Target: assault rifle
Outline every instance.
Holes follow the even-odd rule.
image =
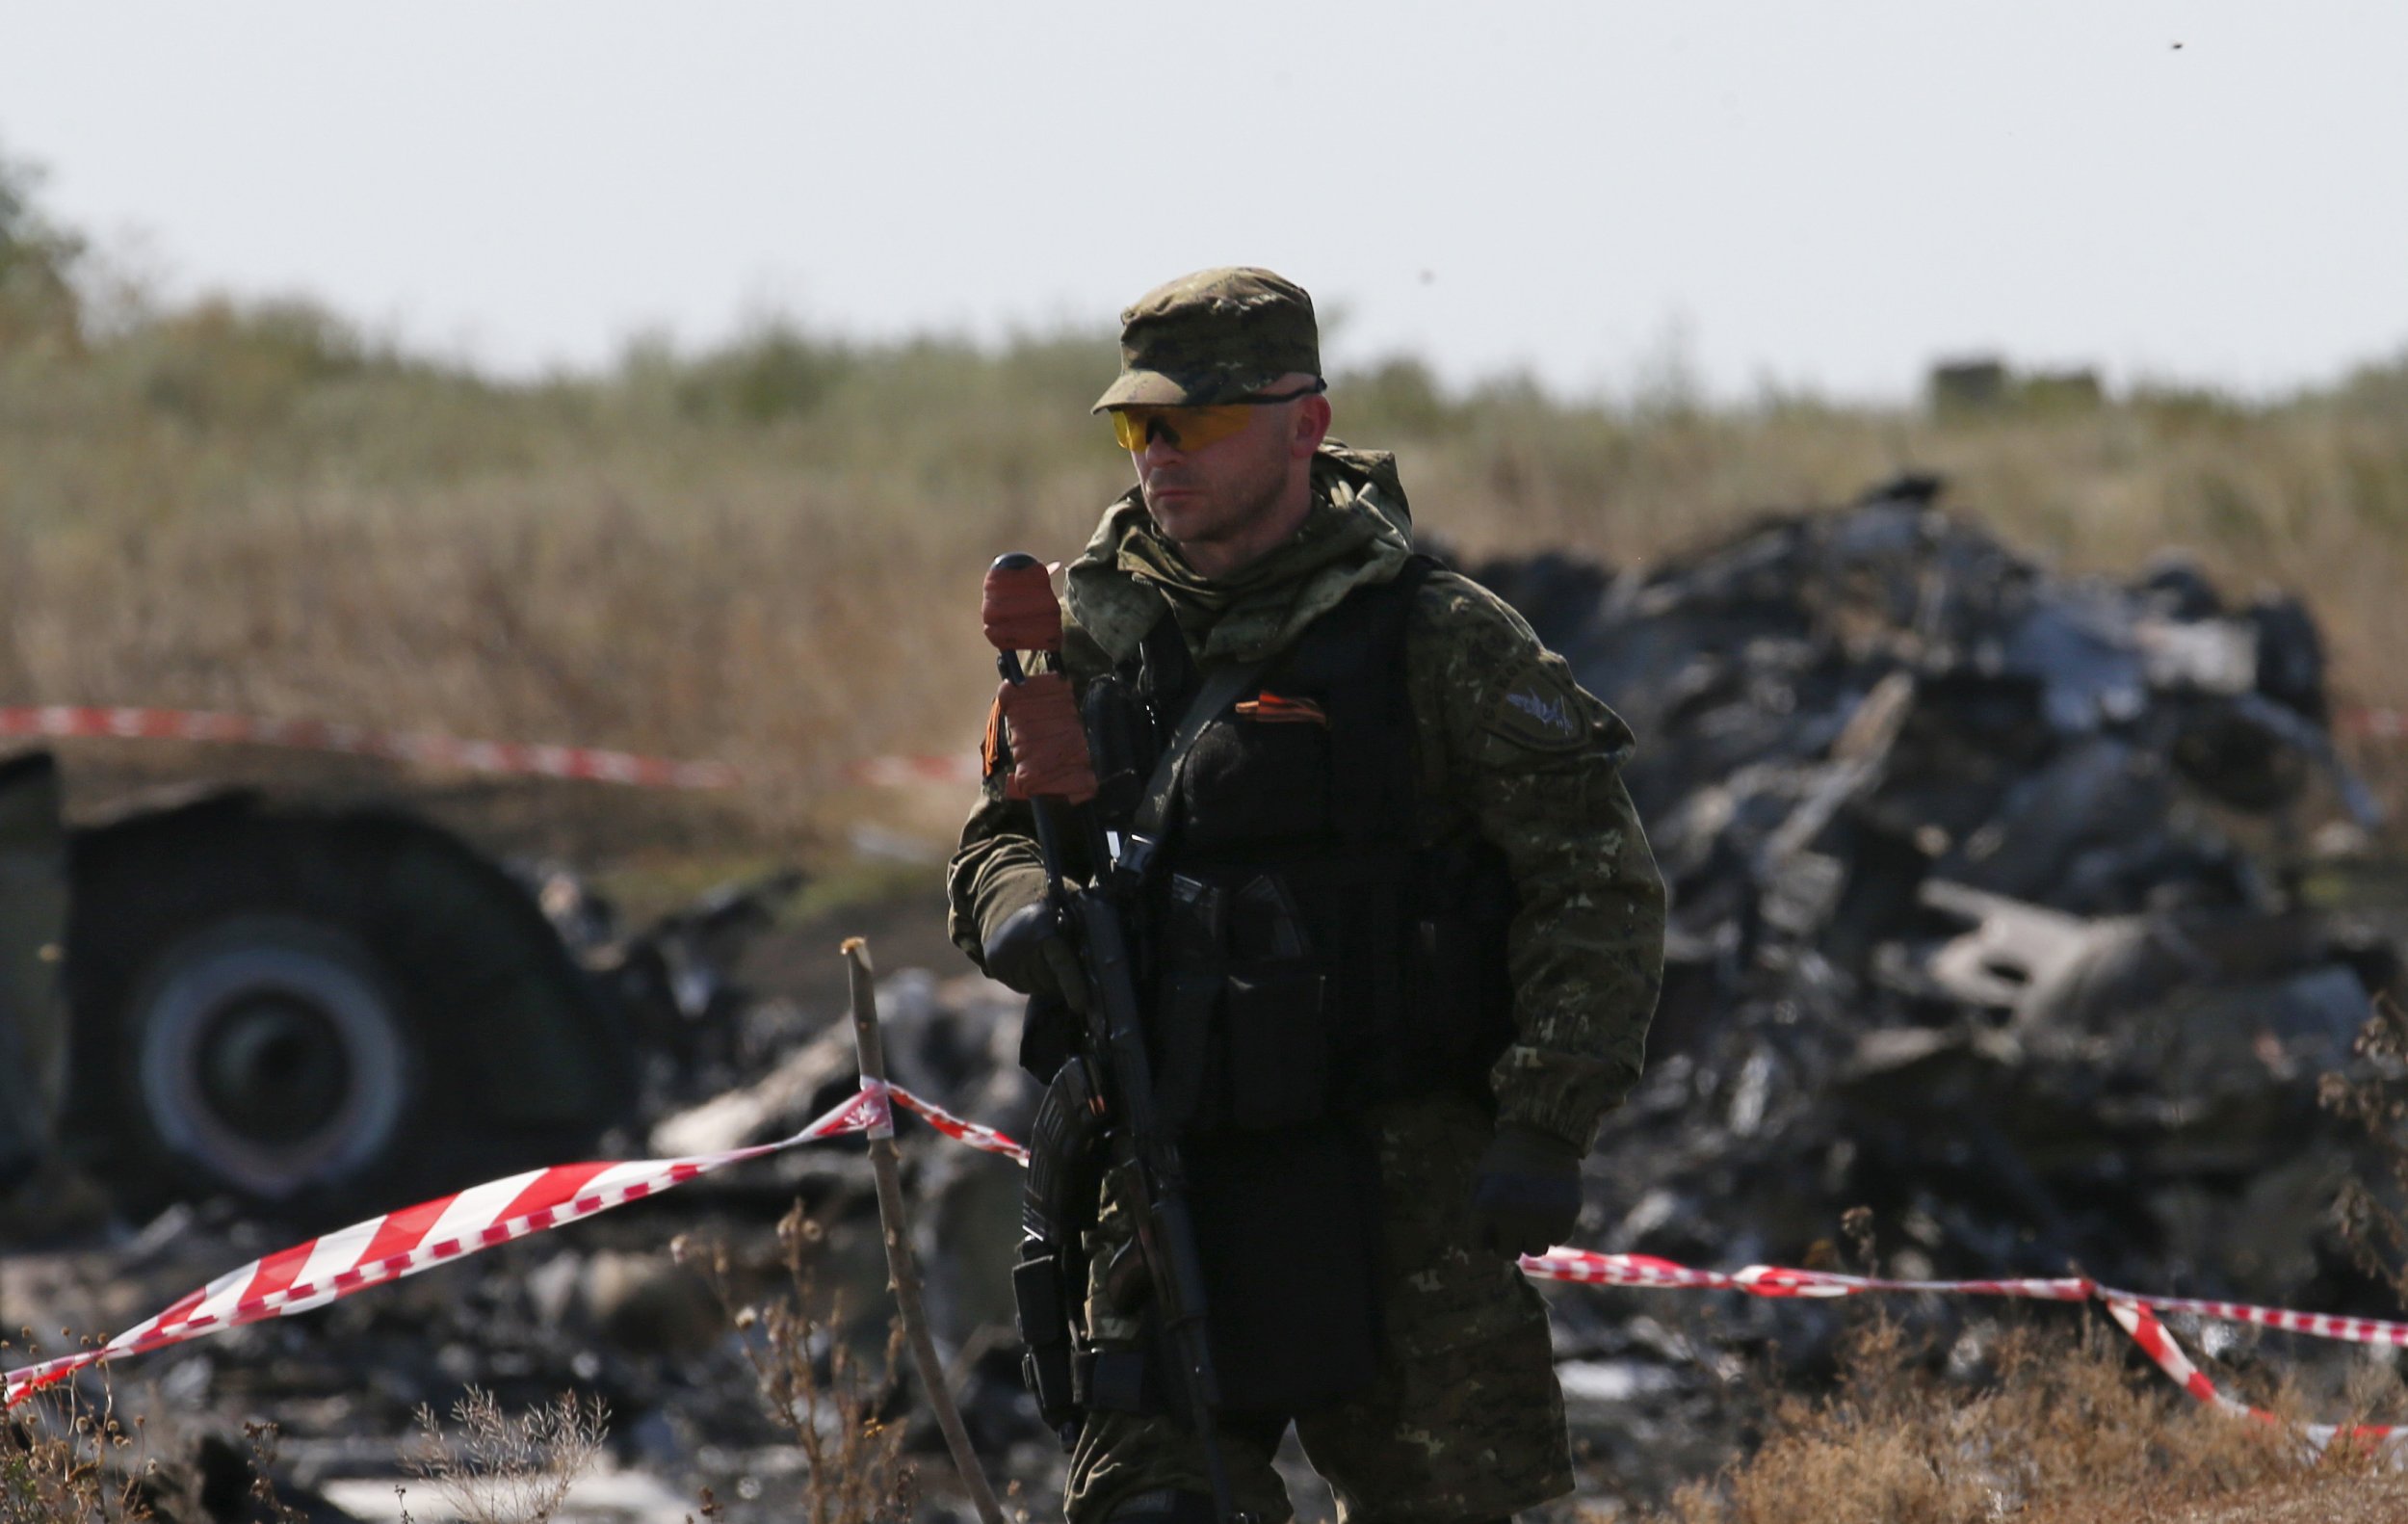
[[[1053,1078],[1034,1132],[1024,1245],[1013,1274],[1029,1381],[1048,1423],[1069,1425],[1081,1406],[1074,1393],[1068,1313],[1086,1277],[1077,1229],[1063,1223],[1064,1202],[1091,1186],[1096,1151],[1110,1147],[1135,1169],[1137,1267],[1116,1263],[1107,1276],[1107,1295],[1150,1303],[1185,1417],[1201,1443],[1216,1514],[1222,1524],[1253,1524],[1238,1510],[1213,1419],[1221,1400],[1209,1344],[1201,1269],[1181,1152],[1159,1117],[1124,903],[1142,866],[1125,834],[1116,853],[1093,801],[1090,757],[1086,801],[1075,804],[1067,794],[1036,794],[1031,801],[1053,906],[1085,973],[1083,1052],[1071,1055]],[[985,577],[986,631],[1005,680],[1017,687],[1030,679],[1017,654],[1025,649],[1060,656],[1060,612],[1046,567],[1032,556],[1015,552],[997,559]],[[1084,884],[1073,876],[1066,853],[1075,840],[1091,871]],[[1127,1286],[1129,1269],[1142,1269],[1144,1284]]]

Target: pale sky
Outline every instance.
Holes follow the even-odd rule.
[[[409,4],[0,1],[0,151],[48,167],[52,210],[180,291],[304,292],[407,342],[517,374],[607,361],[639,330],[707,343],[766,311],[855,336],[1103,323],[1147,285],[1208,263],[1269,264],[1336,312],[1333,363],[1412,351],[1458,382],[1523,367],[1562,387],[1625,391],[1681,355],[1714,395],[1747,396],[1766,379],[1852,397],[1906,396],[1934,356],[1969,352],[2257,391],[2315,380],[2408,350],[2408,4],[2401,0],[1657,0],[1582,4],[996,4],[414,0]]]

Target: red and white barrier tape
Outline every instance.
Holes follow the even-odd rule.
[[[2337,711],[2334,718],[2336,730],[2345,737],[2363,739],[2396,740],[2408,735],[2408,713],[2395,708],[2367,707],[2347,707]]]
[[[866,787],[903,787],[915,785],[976,785],[983,777],[981,759],[974,749],[955,753],[931,754],[887,754],[858,760],[845,769],[848,780]],[[2349,706],[2333,711],[2332,728],[2335,735],[2346,739],[2388,741],[2408,740],[2408,710],[2384,707]]]
[[[2354,1342],[2396,1343],[2408,1327],[2362,1320],[2333,1319],[2237,1304],[2189,1301],[2179,1299],[2140,1299],[2104,1291],[2100,1297],[2109,1314],[2172,1381],[2197,1400],[2234,1415],[2281,1426],[2289,1421],[2225,1395],[2190,1360],[2157,1315],[2163,1310],[2186,1310],[2326,1337],[2347,1338],[2346,1334],[2318,1332],[2306,1325],[2368,1325],[2385,1331],[2382,1337],[2350,1340]],[[2379,1441],[2388,1446],[2408,1435],[2401,1426],[2308,1424],[2295,1426],[2301,1437],[2319,1452],[2338,1438]]]
[[[1961,1280],[1897,1280],[1759,1265],[1730,1273],[1696,1270],[1650,1255],[1604,1253],[1557,1248],[1544,1255],[1524,1257],[1521,1268],[1531,1276],[1574,1283],[1652,1288],[1735,1290],[1765,1298],[1841,1298],[1873,1293],[1924,1292],[2073,1301],[2088,1300],[2098,1289],[2089,1281],[2079,1277]]]
[[[741,785],[742,775],[730,764],[712,761],[681,761],[598,749],[521,743],[464,740],[435,734],[392,732],[320,721],[269,719],[222,712],[103,706],[0,706],[0,738],[138,739],[270,747],[363,756],[507,775],[546,776],[673,789],[722,789]],[[846,769],[848,779],[861,786],[976,785],[983,775],[976,751],[955,754],[891,754],[863,759]]]
[[[1028,1151],[1024,1146],[996,1130],[962,1118],[929,1101],[899,1088],[889,1087],[894,1103],[920,1116],[941,1134],[977,1149],[1011,1159],[1025,1167],[1029,1161]]]
[[[675,789],[724,789],[744,781],[736,767],[716,761],[681,761],[598,749],[523,743],[464,740],[435,734],[389,732],[327,722],[275,720],[220,712],[127,707],[0,706],[0,738],[149,739],[274,747],[367,756],[500,775],[558,777]],[[844,769],[848,780],[862,787],[970,786],[982,779],[982,760],[974,750],[955,753],[880,755],[857,760]],[[2353,707],[2336,714],[2336,730],[2348,737],[2396,740],[2408,736],[2408,711]]]
[[[980,758],[974,749],[958,753],[880,755],[854,762],[847,771],[851,780],[866,786],[896,787],[916,784],[976,784],[982,775]],[[2386,707],[2347,706],[2333,711],[2332,725],[2335,734],[2343,738],[2393,741],[2408,738],[2408,710]]]
[[[981,759],[975,750],[954,754],[891,754],[862,759],[847,768],[847,775],[853,783],[873,787],[903,787],[917,784],[976,785],[983,776]]]
[[[0,738],[121,738],[265,746],[368,756],[492,774],[581,779],[658,788],[714,789],[733,787],[742,780],[733,766],[713,761],[680,761],[588,748],[465,740],[437,735],[390,732],[315,721],[281,721],[219,712],[115,707],[24,706],[0,708]]]
[[[364,1289],[666,1191],[715,1170],[810,1142],[868,1130],[889,1118],[888,1108],[875,1090],[863,1090],[786,1140],[724,1152],[666,1159],[568,1164],[512,1175],[356,1223],[256,1260],[186,1295],[162,1312],[94,1348],[5,1374],[5,1406],[85,1368],[123,1355],[140,1353],[249,1323],[306,1311]]]
[[[1877,1293],[1925,1293],[2001,1297],[2068,1302],[2098,1301],[2169,1379],[2194,1398],[2227,1411],[2271,1423],[2283,1420],[2223,1394],[2188,1357],[2160,1320],[2159,1313],[2186,1313],[2349,1343],[2408,1347],[2408,1323],[2311,1314],[2243,1303],[2151,1296],[2107,1288],[2084,1277],[1987,1280],[1895,1280],[1758,1265],[1733,1273],[1699,1271],[1655,1257],[1556,1248],[1545,1255],[1525,1257],[1521,1266],[1530,1276],[1585,1284],[1660,1288],[1733,1290],[1767,1298],[1837,1298]],[[2301,1425],[2302,1437],[2320,1447],[2338,1436],[2389,1440],[2405,1432],[2398,1427]]]
[[[257,1321],[307,1311],[360,1290],[660,1193],[717,1169],[808,1143],[849,1134],[891,1135],[895,1106],[917,1114],[941,1135],[1026,1166],[1027,1149],[993,1128],[967,1120],[898,1086],[869,1085],[786,1140],[720,1153],[657,1160],[563,1165],[507,1177],[373,1219],[266,1256],[208,1283],[103,1345],[5,1374],[6,1406],[92,1366]],[[2243,1303],[2149,1296],[2105,1287],[2085,1277],[1930,1280],[1893,1279],[1757,1265],[1733,1272],[1703,1271],[1654,1256],[1559,1248],[1519,1262],[1531,1278],[1645,1289],[1728,1290],[1771,1299],[1820,1299],[1894,1293],[1985,1296],[2064,1302],[2099,1301],[2169,1379],[2202,1403],[2271,1423],[2281,1420],[2225,1395],[2191,1362],[2159,1314],[2184,1313],[2344,1342],[2408,1348],[2408,1323],[2313,1314]],[[2391,1426],[2304,1426],[2303,1436],[2320,1446],[2339,1436],[2388,1441],[2403,1432]]]

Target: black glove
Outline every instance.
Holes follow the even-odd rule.
[[[1483,1248],[1502,1256],[1539,1254],[1562,1242],[1573,1230],[1582,1208],[1581,1152],[1553,1135],[1522,1124],[1503,1124],[1479,1160],[1473,1182],[1472,1206]]]
[[[1053,905],[1041,900],[1022,907],[1005,918],[984,940],[982,951],[985,969],[994,978],[1021,993],[1061,1001],[1075,1011],[1084,1011],[1087,1003],[1087,985],[1076,954],[1062,935]]]

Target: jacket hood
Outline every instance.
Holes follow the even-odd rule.
[[[1150,519],[1136,486],[1111,507],[1065,578],[1068,617],[1115,662],[1129,659],[1167,603],[1199,662],[1256,661],[1275,652],[1358,587],[1387,581],[1400,570],[1413,550],[1409,509],[1392,453],[1355,450],[1334,440],[1324,442],[1312,465],[1313,506],[1294,538],[1223,579],[1207,579],[1194,571]]]

